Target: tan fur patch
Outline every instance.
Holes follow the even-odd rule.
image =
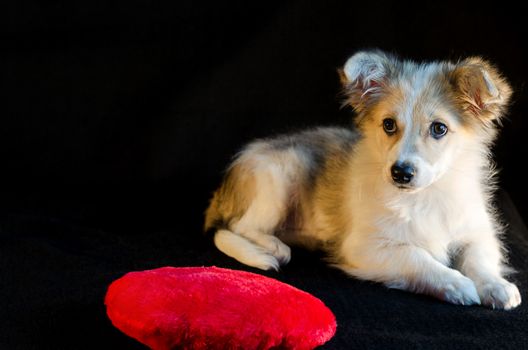
[[[255,195],[255,178],[250,167],[246,164],[242,163],[234,163],[228,170],[220,188],[215,192],[208,208],[206,212],[204,229],[206,231],[214,227],[221,227],[227,225],[229,221],[238,219],[245,213]]]

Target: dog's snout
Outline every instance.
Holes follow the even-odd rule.
[[[415,170],[413,166],[411,164],[407,163],[395,163],[391,168],[391,172],[392,178],[396,183],[403,184],[407,184],[411,181],[415,174]]]

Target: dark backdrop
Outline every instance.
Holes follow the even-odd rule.
[[[527,59],[526,23],[522,19],[522,5],[496,5],[424,2],[419,5],[370,1],[288,1],[284,2],[210,1],[177,1],[160,3],[145,1],[60,1],[40,2],[28,0],[4,5],[0,12],[1,68],[2,93],[0,140],[2,203],[9,209],[24,210],[135,228],[154,223],[174,228],[184,223],[198,227],[210,193],[218,183],[222,169],[240,146],[253,138],[315,125],[349,124],[352,111],[339,109],[337,69],[357,49],[377,47],[413,59],[456,59],[469,55],[482,55],[498,65],[511,82],[516,92],[501,138],[496,147],[496,159],[501,169],[500,184],[508,190],[523,214],[528,214],[523,169],[528,150],[523,141],[527,123],[524,115],[528,106],[525,88]]]

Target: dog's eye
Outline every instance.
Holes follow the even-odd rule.
[[[442,137],[447,134],[448,130],[448,127],[444,124],[440,122],[434,122],[431,124],[430,131],[430,132],[433,138],[438,139]]]
[[[383,126],[384,130],[388,135],[392,135],[393,134],[397,131],[397,127],[396,122],[394,119],[390,118],[387,118],[383,120]]]

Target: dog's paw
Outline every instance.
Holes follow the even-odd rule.
[[[281,265],[285,265],[290,262],[291,256],[291,249],[277,237],[270,235],[261,235],[255,240],[257,244],[265,249],[266,253],[270,255],[276,259]]]
[[[274,246],[270,253],[278,260],[281,265],[285,265],[286,264],[291,260],[291,250],[289,246],[285,244],[279,239],[275,237],[272,237],[275,239]]]
[[[472,305],[481,303],[477,289],[473,281],[459,273],[452,278],[447,281],[444,285],[440,286],[439,298],[453,304],[462,305]]]
[[[477,285],[478,292],[483,305],[496,309],[503,309],[508,310],[517,307],[521,302],[521,296],[519,291],[515,284],[509,282],[504,279],[496,279],[498,280],[487,281]]]
[[[242,262],[250,266],[266,271],[274,270],[275,271],[279,271],[280,267],[280,263],[275,257],[268,254],[262,251],[260,254],[253,256],[251,260],[246,261]]]

